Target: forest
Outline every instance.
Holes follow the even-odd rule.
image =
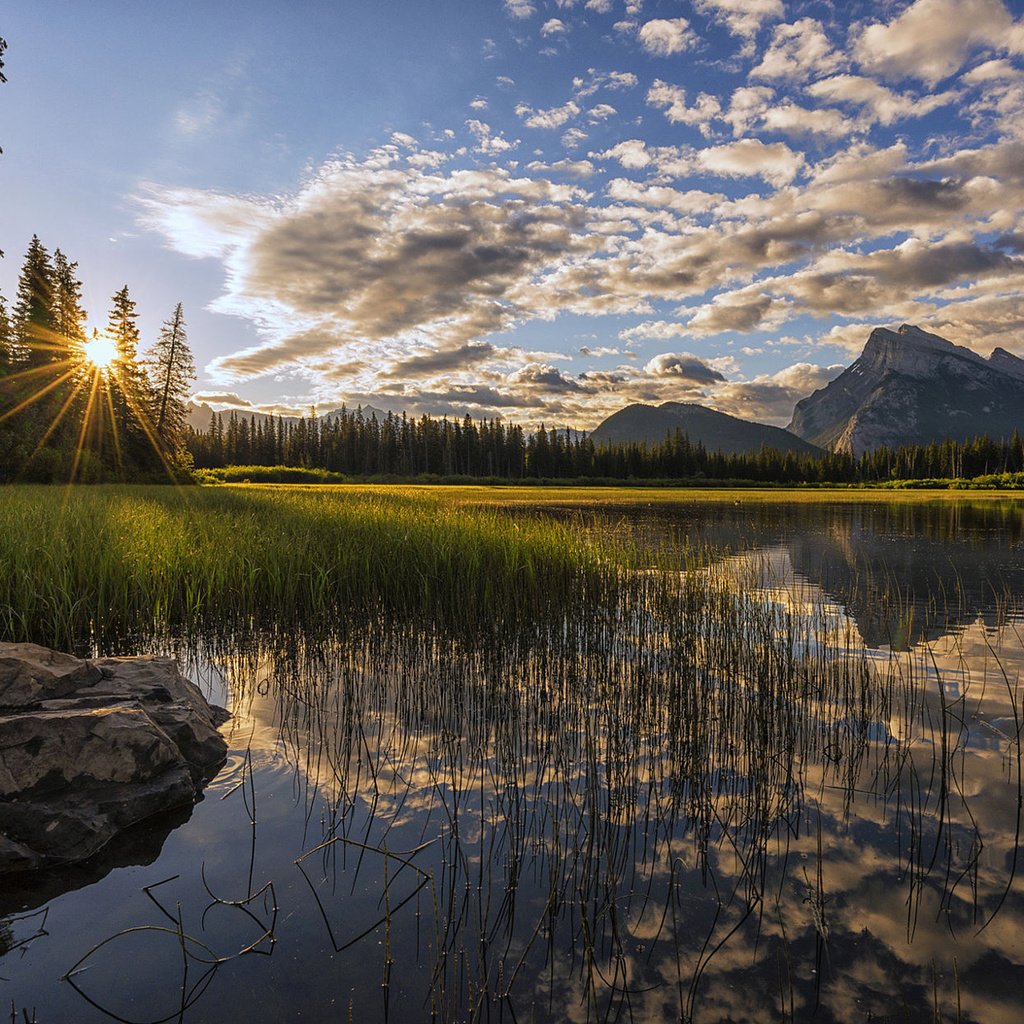
[[[732,455],[706,449],[678,430],[658,445],[597,445],[582,432],[540,428],[533,432],[495,420],[457,419],[370,414],[342,409],[336,413],[292,419],[213,413],[207,431],[187,430],[185,443],[198,470],[232,466],[305,468],[357,478],[451,478],[510,481],[537,479],[578,480],[744,481],[785,484],[867,484],[901,480],[973,478],[1024,473],[1024,442],[1018,434],[1005,441],[979,437],[967,442],[945,441],[922,446],[877,449],[858,457],[841,453],[799,455],[766,448],[757,453]]]
[[[25,256],[11,308],[0,294],[0,482],[159,482],[194,479],[193,470],[215,470],[234,466],[315,470],[356,479],[651,481],[679,482],[732,481],[784,484],[869,484],[893,481],[967,479],[1024,474],[1024,443],[1019,436],[878,449],[859,457],[830,452],[806,456],[767,448],[753,454],[726,454],[708,449],[678,431],[653,447],[637,444],[597,445],[582,431],[541,427],[534,430],[499,420],[364,413],[360,408],[292,418],[214,412],[205,431],[188,425],[189,395],[196,373],[180,302],[164,323],[155,342],[143,352],[136,305],[126,285],[113,295],[104,330],[88,329],[77,265],[58,248],[51,253],[34,236]]]
[[[23,262],[12,307],[0,296],[0,481],[54,482],[161,481],[187,476],[190,457],[185,442],[187,398],[195,373],[181,303],[176,306],[151,347],[140,352],[139,313],[126,285],[113,294],[105,328],[89,331],[77,266],[58,248],[51,254],[34,235]]]

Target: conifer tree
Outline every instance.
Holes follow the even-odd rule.
[[[54,345],[65,350],[57,357],[66,358],[80,352],[85,340],[85,326],[87,315],[82,305],[82,284],[76,275],[78,262],[70,262],[58,248],[54,253],[53,264],[53,279],[51,311],[52,327],[57,336],[54,340]]]
[[[121,471],[153,466],[152,412],[153,396],[147,377],[139,363],[138,352],[140,337],[136,304],[130,297],[127,284],[112,297],[112,306],[108,316],[107,334],[113,342],[117,353],[110,381],[115,420],[115,429],[123,440]]]
[[[11,324],[4,297],[0,293],[0,377],[6,376],[10,372],[12,355],[11,350],[12,345],[11,330]]]
[[[175,454],[183,450],[183,434],[187,416],[186,401],[192,381],[196,379],[194,360],[188,344],[182,303],[178,303],[171,317],[164,323],[157,342],[149,354],[149,368],[155,401],[155,426],[157,435],[167,452]]]
[[[33,235],[27,251],[19,278],[13,314],[14,361],[32,366],[40,366],[50,361],[52,352],[53,320],[52,310],[53,288],[53,267],[49,254],[37,236]]]

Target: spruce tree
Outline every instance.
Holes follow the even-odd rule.
[[[82,282],[76,278],[78,262],[70,262],[59,248],[54,253],[51,313],[52,326],[55,333],[54,345],[64,350],[62,354],[58,353],[58,358],[68,358],[80,354],[85,341],[85,327],[87,315],[82,305]]]
[[[182,304],[178,303],[171,317],[164,323],[157,342],[149,354],[149,369],[155,402],[155,430],[165,451],[177,457],[183,450],[183,438],[187,416],[186,401],[192,381],[196,380],[196,371],[192,354],[188,345]]]
[[[11,348],[12,346],[11,325],[4,297],[0,293],[0,377],[6,376],[10,372],[12,356]]]
[[[153,396],[147,377],[139,363],[138,352],[140,336],[136,303],[131,299],[127,285],[112,296],[112,306],[108,316],[107,334],[113,342],[117,353],[109,381],[114,412],[114,426],[120,441],[121,463],[120,470],[130,473],[135,470],[155,468],[154,461],[158,462],[152,425]]]
[[[49,253],[34,234],[27,250],[19,279],[13,313],[14,361],[32,367],[44,365],[51,360],[53,333],[53,268]]]

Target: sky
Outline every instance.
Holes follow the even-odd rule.
[[[1024,0],[928,0],[842,3],[763,0],[222,0],[209,4],[148,0],[5,0],[0,16],[8,82],[0,91],[0,292],[11,302],[31,235],[78,262],[91,323],[103,327],[112,294],[127,283],[149,342],[180,300],[199,371],[195,397],[219,408],[289,413],[357,406],[587,429],[628,403],[697,402],[749,419],[786,425],[796,401],[825,384],[858,354],[873,326],[914,323],[987,355],[997,345],[1024,356]]]

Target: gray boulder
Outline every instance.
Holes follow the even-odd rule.
[[[146,657],[86,661],[30,644],[0,644],[0,873],[70,863],[90,857],[124,829],[154,815],[195,802],[204,784],[225,761],[227,744],[216,728],[229,717],[224,710],[208,703],[196,686],[182,676],[173,659]]]

